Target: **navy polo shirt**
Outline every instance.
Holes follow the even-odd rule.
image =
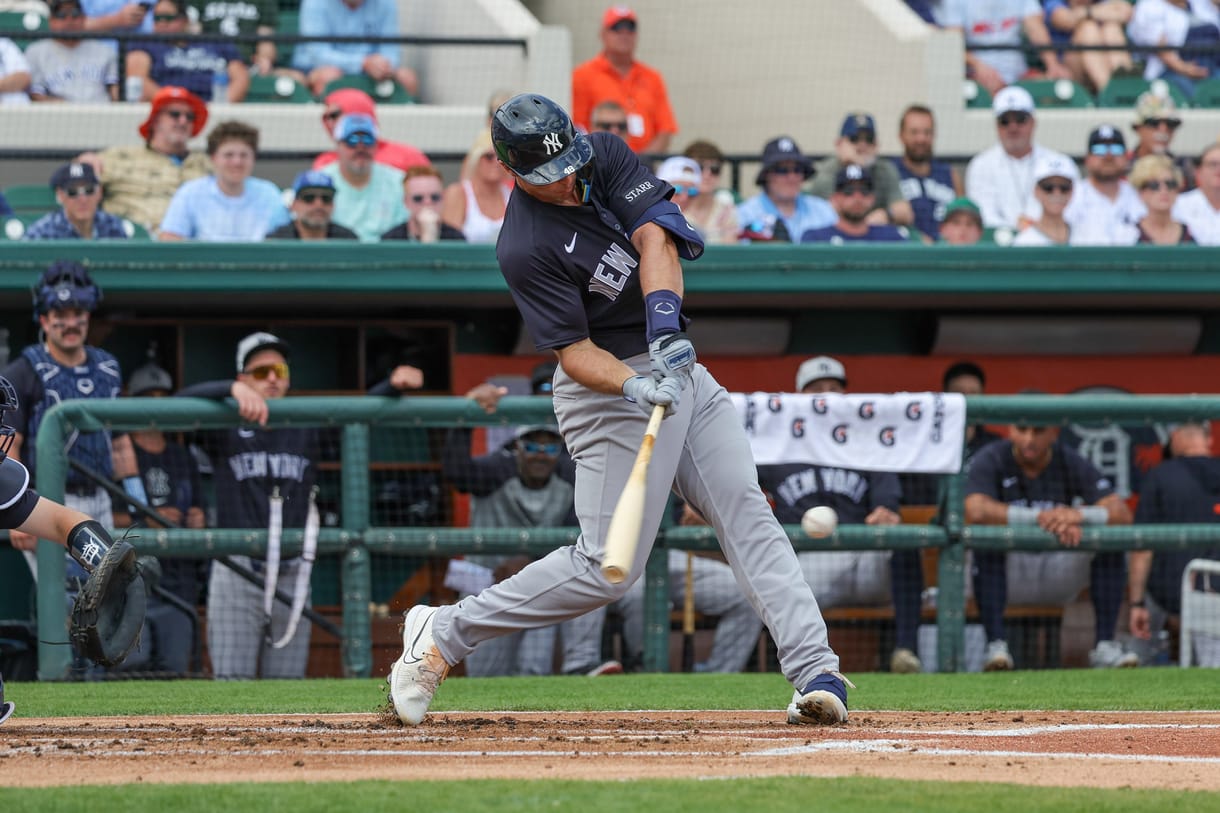
[[[500,268],[538,350],[559,349],[587,338],[620,359],[646,352],[645,315],[638,273],[640,256],[630,239],[636,229],[650,221],[671,232],[680,256],[691,261],[703,253],[703,240],[672,201],[673,187],[656,177],[621,140],[613,135],[599,132],[588,135],[594,150],[589,204],[581,206],[559,206],[540,202],[517,188],[512,191],[496,247]]]

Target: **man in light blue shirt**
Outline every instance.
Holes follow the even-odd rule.
[[[353,231],[365,242],[376,242],[382,234],[409,217],[403,201],[403,173],[397,169],[374,162],[374,155],[379,135],[378,127],[371,117],[363,114],[349,114],[340,119],[334,129],[338,159],[319,170],[334,180],[336,192],[333,221]]]
[[[795,142],[786,135],[770,140],[764,147],[762,164],[755,182],[764,190],[739,205],[737,211],[742,230],[741,239],[746,242],[798,242],[806,231],[833,225],[838,219],[836,212],[825,199],[800,192],[802,184],[815,174],[812,161],[800,151]]]
[[[418,98],[418,80],[413,70],[401,65],[401,45],[392,43],[333,42],[310,42],[298,44],[293,53],[293,66],[307,74],[310,87],[315,96],[321,97],[329,83],[345,75],[366,74],[376,82],[394,81],[413,97]],[[392,37],[400,35],[397,0],[303,0],[300,7],[299,32],[302,36]]]
[[[160,227],[159,240],[194,240],[220,242],[261,242],[269,233],[290,220],[278,187],[270,181],[251,177],[258,145],[258,129],[238,121],[226,121],[214,128],[208,136],[207,151],[213,165],[213,174],[183,183],[173,196]]]

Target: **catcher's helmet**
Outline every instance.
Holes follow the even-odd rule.
[[[17,412],[19,404],[18,397],[15,389],[6,377],[0,376],[0,462],[6,457],[14,441],[17,430],[9,422],[9,414]]]
[[[79,308],[88,312],[93,312],[101,302],[102,294],[100,289],[92,280],[87,270],[80,263],[70,260],[55,260],[42,275],[33,290],[34,319],[55,309],[72,307]]]
[[[505,102],[494,114],[492,124],[492,138],[497,155],[509,169],[527,183],[541,185],[552,183],[575,173],[594,158],[593,146],[587,137],[577,131],[568,113],[554,101],[536,94],[520,94]]]

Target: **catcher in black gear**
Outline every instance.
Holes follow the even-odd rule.
[[[101,665],[110,666],[120,664],[137,643],[145,614],[146,593],[135,549],[125,540],[113,541],[104,526],[84,514],[42,497],[30,487],[28,472],[20,462],[7,456],[16,432],[4,418],[18,407],[16,392],[8,380],[0,375],[0,528],[14,529],[65,545],[73,557],[90,575],[77,596],[70,618],[70,637],[80,652]],[[0,678],[0,723],[12,713],[13,703],[4,701],[2,678]]]

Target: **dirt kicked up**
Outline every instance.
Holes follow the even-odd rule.
[[[1131,787],[1214,791],[1220,770],[1220,712],[1046,712],[904,713],[855,711],[848,725],[830,728],[787,725],[782,712],[767,712],[433,713],[414,730],[376,715],[271,715],[24,719],[17,715],[0,730],[0,761],[7,786],[146,782],[167,783],[516,778],[520,779],[691,778],[743,776],[868,776],[926,780],[1006,782],[1051,786]]]

